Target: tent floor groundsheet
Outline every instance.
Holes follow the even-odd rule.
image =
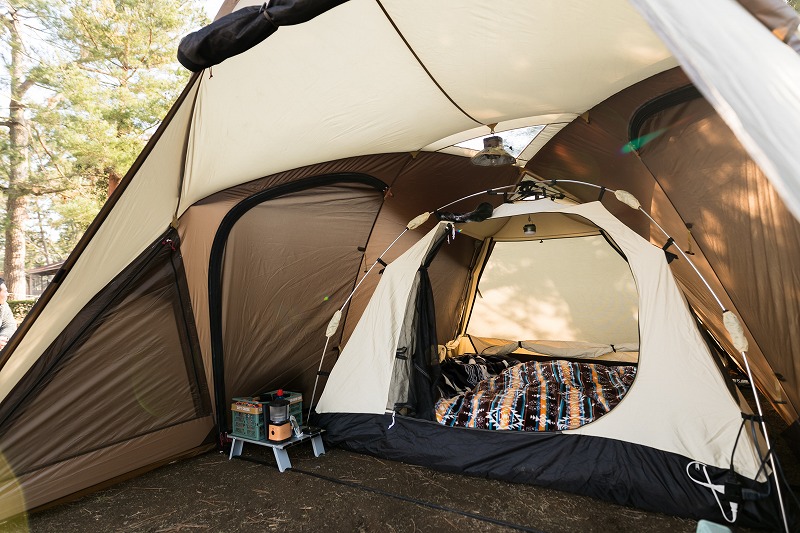
[[[678,455],[631,443],[598,437],[550,432],[496,431],[443,426],[437,423],[400,416],[332,413],[320,416],[319,424],[327,429],[326,439],[329,445],[339,445],[358,452],[450,472],[540,486],[598,498],[618,504],[695,519],[723,522],[719,509],[711,493],[688,480],[685,467],[691,460]],[[779,526],[774,521],[779,514],[770,500],[740,506],[737,526]],[[709,466],[708,471],[714,483],[724,483],[726,471]],[[753,488],[764,493],[764,485]]]

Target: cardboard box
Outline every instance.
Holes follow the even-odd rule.
[[[263,408],[262,404],[253,402],[243,402],[239,401],[232,404],[231,409],[238,412],[256,415],[263,413]]]

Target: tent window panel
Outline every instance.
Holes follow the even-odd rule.
[[[334,312],[341,307],[361,272],[363,254],[358,249],[368,238],[383,198],[382,193],[375,188],[362,185],[343,184],[313,188],[270,200],[256,206],[241,217],[233,228],[226,243],[222,279],[223,348],[225,369],[226,392],[231,396],[251,395],[271,389],[282,388],[304,392],[307,402],[311,394],[320,356],[325,343],[325,329]],[[333,336],[326,358],[328,371],[336,359],[329,353],[339,338]]]
[[[638,297],[634,280],[628,265],[601,235],[579,238],[516,242],[498,242],[489,258],[480,281],[467,332],[476,336],[515,340],[544,340],[579,341],[612,344],[638,342]]]
[[[124,282],[121,291],[91,324],[78,327],[84,331],[59,359],[57,363],[18,408],[3,435],[3,451],[19,474],[166,427],[194,419],[202,415],[203,406],[195,369],[189,367],[194,359],[192,354],[183,353],[197,343],[186,339],[185,317],[181,316],[175,274],[169,253],[163,253],[154,262],[140,267],[134,278]],[[89,303],[86,312],[96,313],[98,309]]]

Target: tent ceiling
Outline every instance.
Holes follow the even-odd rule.
[[[665,47],[627,0],[598,3],[589,1],[564,2],[546,1],[523,5],[513,0],[496,1],[476,6],[474,2],[432,2],[425,0],[397,0],[382,2],[389,16],[430,73],[457,104],[474,118],[485,124],[529,116],[568,112],[581,113],[619,90],[676,64]]]
[[[549,1],[524,6],[509,0],[487,4],[409,0],[353,0],[308,23],[280,31],[256,47],[213,68],[213,77],[203,76],[196,104],[179,212],[208,195],[241,182],[314,163],[367,154],[414,151],[477,126],[528,117],[555,115],[556,122],[582,113],[619,90],[677,64],[640,16],[623,0],[602,4],[584,0],[567,4]]]

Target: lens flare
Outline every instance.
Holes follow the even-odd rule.
[[[644,135],[630,141],[621,148],[621,153],[626,154],[637,151],[651,141],[662,135],[667,129],[663,128]]]
[[[11,467],[6,460],[4,456],[0,453],[0,530],[5,531],[29,532],[29,527],[23,490]]]

